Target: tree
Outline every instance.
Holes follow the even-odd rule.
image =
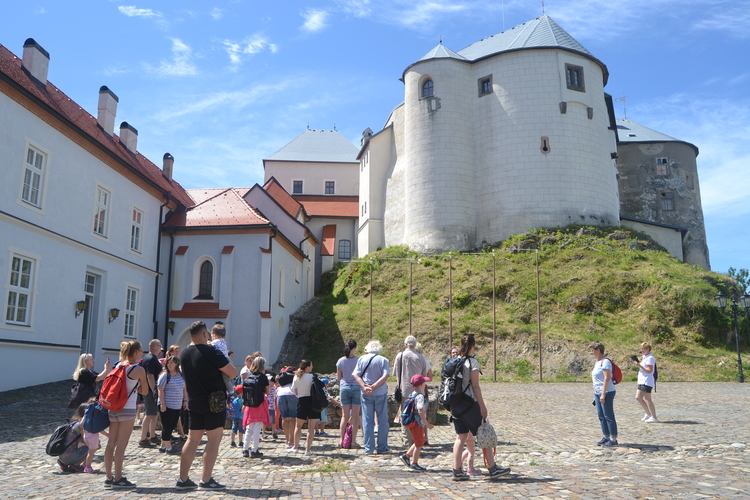
[[[748,293],[748,289],[750,289],[750,272],[744,268],[737,270],[731,266],[728,270],[728,275],[735,280],[738,284],[740,288],[743,293]]]

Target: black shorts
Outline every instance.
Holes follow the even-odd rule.
[[[321,413],[319,412],[314,412],[312,409],[312,400],[310,396],[300,397],[299,396],[297,404],[297,413],[296,418],[304,420],[316,419],[320,419]]]
[[[643,385],[642,384],[637,386],[637,390],[638,390],[645,393],[651,393],[653,388],[651,386]]]
[[[210,431],[220,427],[223,427],[226,420],[226,412],[216,413],[205,413],[207,414],[195,413],[189,410],[188,409],[189,419],[189,430],[201,430]]]
[[[481,410],[478,403],[468,396],[466,399],[457,405],[451,405],[451,414],[456,434],[465,434],[470,432],[472,435],[476,436],[478,429],[482,422]]]
[[[148,391],[150,392],[143,396],[144,403],[145,409],[145,414],[148,416],[154,416],[158,415],[158,408],[156,402],[156,398],[153,392]]]

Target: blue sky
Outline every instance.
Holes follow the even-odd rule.
[[[197,1],[33,0],[5,3],[0,42],[20,57],[24,40],[32,37],[51,54],[49,79],[94,116],[100,85],[106,85],[120,97],[117,122],[125,120],[139,130],[138,149],[158,164],[166,151],[175,155],[175,176],[186,188],[248,186],[263,180],[262,161],[307,128],[338,130],[357,145],[363,129],[380,130],[390,111],[403,100],[403,85],[398,79],[406,67],[432,49],[442,37],[445,46],[457,51],[480,39],[542,15],[542,0],[466,1],[424,0],[339,0],[262,2],[258,0]],[[750,269],[750,149],[750,0],[546,0],[545,12],[609,67],[610,76],[606,91],[616,98],[626,96],[627,118],[700,147],[699,174],[712,268],[723,273],[730,267]],[[617,118],[624,118],[623,103],[616,103]]]

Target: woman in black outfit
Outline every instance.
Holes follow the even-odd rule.
[[[78,364],[73,374],[74,384],[68,408],[74,409],[97,394],[96,384],[104,379],[110,371],[111,361],[108,357],[105,363],[103,373],[98,373],[92,369],[95,363],[92,353],[85,353],[80,355]]]

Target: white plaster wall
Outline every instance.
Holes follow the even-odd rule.
[[[305,227],[292,217],[267,193],[259,187],[255,187],[245,195],[245,200],[253,207],[260,211],[264,217],[271,221],[296,247],[306,238],[305,231]]]
[[[351,163],[316,162],[300,162],[265,160],[264,182],[273,177],[291,194],[293,190],[293,180],[303,180],[303,194],[314,194],[321,195],[325,194],[325,181],[335,181],[335,195],[358,195],[359,186],[359,163],[355,161]]]
[[[480,207],[475,247],[485,241],[493,243],[531,228],[562,226],[574,223],[618,225],[619,221],[616,178],[611,157],[611,135],[603,91],[602,73],[600,67],[586,58],[563,51],[551,50],[523,50],[494,57],[473,65],[473,81],[490,74],[493,78],[493,94],[473,99],[474,117],[476,123],[474,149],[477,156],[477,198]],[[586,93],[568,90],[565,81],[565,62],[584,67]],[[545,155],[540,150],[542,136],[549,137],[551,152]],[[567,101],[567,114],[560,113],[559,101]],[[587,117],[587,107],[594,108],[593,119]]]
[[[683,253],[683,245],[681,232],[677,230],[649,224],[644,224],[639,222],[627,220],[621,220],[622,225],[647,234],[653,238],[658,243],[666,249],[674,257],[684,262]]]
[[[476,238],[475,161],[474,141],[475,125],[473,102],[477,95],[476,84],[472,77],[471,65],[451,59],[435,59],[415,64],[405,74],[404,130],[406,150],[405,189],[405,230],[406,242],[412,249],[423,252],[469,248]],[[430,76],[434,83],[434,95],[441,99],[441,108],[433,113],[428,112],[426,100],[420,99],[422,77]]]
[[[387,126],[392,126],[393,134],[393,140],[392,145],[376,143],[379,148],[386,148],[390,157],[389,173],[385,174],[385,193],[374,191],[379,196],[385,199],[385,205],[383,209],[382,237],[375,226],[371,226],[369,246],[367,248],[368,252],[374,251],[378,246],[388,246],[406,244],[405,221],[405,174],[408,163],[409,148],[405,145],[405,127],[404,123],[405,107],[403,104],[394,110]],[[379,243],[382,238],[384,244]]]

